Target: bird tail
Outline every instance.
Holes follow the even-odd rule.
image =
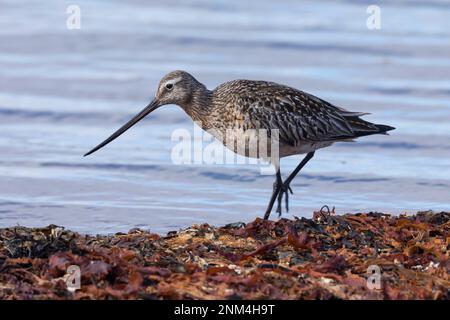
[[[344,109],[339,107],[335,107],[337,110],[339,115],[345,120],[345,124],[349,132],[350,133],[342,136],[334,137],[337,139],[352,139],[364,136],[376,134],[387,134],[388,131],[396,129],[394,127],[386,125],[372,123],[361,118],[361,117],[370,114],[363,112],[355,112]]]
[[[397,128],[391,126],[380,124],[375,124],[375,125],[379,131],[378,133],[383,134],[389,134],[386,132],[393,130]]]
[[[375,134],[387,134],[387,132],[395,129],[394,127],[386,125],[380,124],[375,124],[364,120],[358,117],[348,117],[350,118],[346,118],[351,128],[354,133],[354,137],[358,137],[370,135]]]

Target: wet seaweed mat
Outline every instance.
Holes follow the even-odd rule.
[[[449,247],[450,213],[420,212],[413,216],[392,216],[381,213],[370,213],[337,215],[321,211],[314,213],[313,219],[266,221],[259,219],[247,224],[237,223],[218,228],[203,224],[162,236],[137,229],[108,236],[95,236],[81,235],[53,225],[43,228],[16,227],[0,229],[0,299],[7,299],[395,299],[450,299],[450,270]],[[67,287],[69,265],[80,268],[80,289],[72,292]]]

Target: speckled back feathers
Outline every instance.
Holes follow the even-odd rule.
[[[180,104],[195,121],[201,122],[204,129],[212,129],[224,131],[228,129],[267,129],[269,133],[274,129],[278,129],[281,143],[291,146],[297,146],[303,143],[312,143],[328,141],[348,140],[366,135],[381,133],[394,129],[388,126],[371,123],[359,118],[368,113],[352,112],[336,106],[308,93],[283,85],[268,81],[236,80],[224,83],[211,91],[186,72],[182,71],[175,71],[175,77],[182,77],[185,94],[190,98]]]

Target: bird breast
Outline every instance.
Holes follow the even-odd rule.
[[[228,149],[244,157],[268,159],[272,157],[278,157],[278,155],[276,147],[278,142],[274,139],[264,130],[251,129],[245,130],[241,128],[225,128],[219,129],[215,128],[206,131],[212,135]],[[277,153],[272,154],[272,150]]]
[[[318,149],[330,146],[333,142],[332,141],[310,142],[305,141],[295,146],[290,145],[280,142],[277,136],[272,133],[262,129],[250,129],[246,130],[235,128],[229,128],[224,130],[212,129],[206,130],[227,148],[235,153],[245,157],[253,158],[257,158],[265,160],[272,160],[293,155],[309,153]]]

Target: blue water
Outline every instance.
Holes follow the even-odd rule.
[[[85,159],[82,155],[105,138],[144,106],[153,97],[159,78],[175,68],[189,71],[210,88],[229,80],[240,78],[272,80],[302,89],[351,110],[371,112],[368,120],[397,127],[391,135],[361,138],[355,143],[341,143],[320,151],[292,186],[291,211],[288,216],[309,216],[324,204],[335,206],[338,213],[377,210],[396,214],[428,209],[450,210],[450,3],[446,1],[381,1],[381,31],[366,28],[366,7],[373,2],[355,1],[159,1],[77,0],[81,10],[81,30],[68,30],[66,7],[74,1],[50,0],[43,2],[0,0],[0,227],[15,225],[39,226],[53,223],[86,233],[111,233],[137,227],[162,232],[204,222],[217,225],[240,220],[247,221],[262,215],[271,192],[273,176],[260,175],[259,165],[175,165],[171,160],[171,151],[177,142],[171,140],[172,131],[182,128],[193,131],[192,121],[176,106],[163,107],[106,148]],[[299,157],[290,157],[281,162],[286,175],[299,162]]]

